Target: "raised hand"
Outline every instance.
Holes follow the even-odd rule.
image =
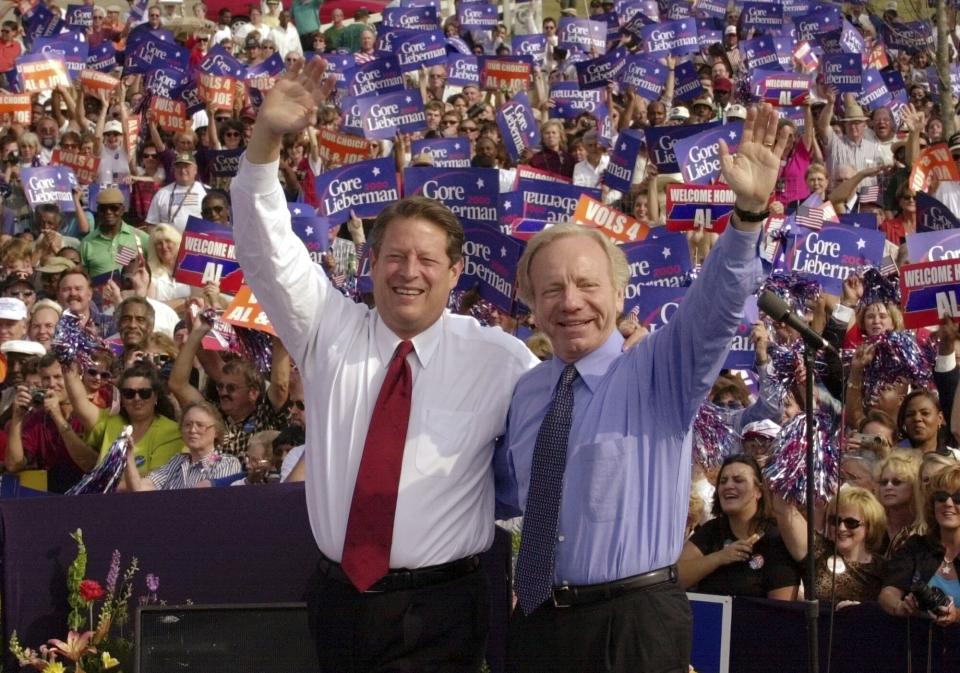
[[[723,139],[719,142],[721,171],[723,179],[736,194],[736,207],[749,212],[759,212],[765,210],[776,183],[780,168],[780,159],[784,151],[785,139],[777,137],[779,114],[771,105],[765,103],[758,108],[751,108],[748,112],[736,156],[732,155]]]
[[[290,133],[298,133],[315,122],[317,107],[326,101],[335,86],[334,76],[325,76],[327,64],[323,59],[315,58],[305,65],[298,63],[293,66],[284,77],[279,78],[274,87],[266,96],[258,114],[255,130],[262,129],[277,137]]]

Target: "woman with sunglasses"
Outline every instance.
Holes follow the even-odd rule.
[[[960,618],[960,580],[960,490],[960,466],[951,466],[938,474],[930,481],[930,491],[923,504],[923,516],[926,527],[926,533],[911,536],[897,553],[889,560],[883,588],[879,597],[880,606],[889,614],[900,617],[919,616],[922,612],[922,600],[918,601],[919,586],[942,591],[946,605],[926,611],[938,626],[954,625]]]
[[[917,516],[915,492],[915,486],[918,479],[920,462],[918,457],[914,452],[906,450],[895,450],[885,459],[880,462],[877,469],[877,494],[886,516],[886,535],[883,547],[884,553],[888,558],[900,548],[905,541],[913,532],[913,525]]]
[[[111,352],[105,351],[99,351],[91,356],[90,360],[81,371],[81,379],[89,400],[100,409],[109,409],[116,414],[120,408],[120,396],[113,386],[113,368],[115,360]]]
[[[240,477],[242,470],[240,462],[235,456],[223,454],[216,449],[225,434],[225,426],[221,415],[213,405],[206,401],[195,401],[185,406],[180,427],[182,434],[182,442],[187,451],[174,456],[162,467],[144,477],[132,458],[128,460],[121,489],[135,491],[158,490],[168,490],[209,486],[216,480],[232,476]]]
[[[65,377],[68,394],[77,416],[86,432],[86,443],[100,453],[99,460],[103,460],[113,443],[127,425],[132,425],[134,446],[133,459],[137,469],[144,475],[160,467],[180,451],[183,445],[173,406],[153,365],[147,362],[138,362],[123,372],[117,383],[120,394],[120,408],[118,414],[98,407],[89,399],[77,365],[68,369]]]
[[[698,527],[684,546],[677,564],[680,582],[684,587],[704,593],[791,600],[796,598],[800,577],[799,569],[789,554],[769,510],[769,497],[765,490],[759,465],[754,458],[744,453],[725,458],[719,473],[713,503],[714,519]]]
[[[148,140],[139,151],[135,148],[131,160],[131,209],[138,222],[144,222],[154,194],[166,183],[166,171],[160,157],[160,152],[157,146],[152,142]]]
[[[896,191],[895,217],[880,222],[879,228],[893,244],[898,245],[903,243],[906,235],[916,233],[917,216],[916,195],[909,182],[904,182]]]

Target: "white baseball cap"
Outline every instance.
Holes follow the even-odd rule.
[[[46,354],[44,347],[37,342],[25,340],[10,340],[0,345],[0,353],[6,354],[11,353],[15,353],[32,356],[42,356]]]
[[[0,319],[13,320],[24,320],[27,316],[27,312],[26,305],[20,299],[9,297],[0,297]]]
[[[104,134],[110,133],[114,133],[123,134],[123,127],[120,121],[115,120],[111,120],[106,123],[103,130]]]
[[[726,119],[740,119],[745,120],[747,115],[747,110],[743,105],[737,104],[730,104],[726,110]]]

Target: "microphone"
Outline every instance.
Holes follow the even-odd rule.
[[[800,334],[806,345],[818,351],[825,349],[838,355],[835,348],[824,338],[813,330],[801,316],[791,310],[789,306],[782,298],[772,291],[764,291],[758,299],[758,308],[768,315],[776,322],[792,328]]]

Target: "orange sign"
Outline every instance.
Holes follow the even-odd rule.
[[[22,85],[23,93],[32,93],[50,91],[60,86],[71,87],[71,82],[68,76],[63,57],[51,57],[44,59],[17,63],[16,69]]]
[[[84,91],[96,97],[100,91],[112,91],[120,86],[120,80],[108,74],[93,70],[86,69],[81,71],[79,78],[80,83]]]
[[[51,162],[54,164],[61,164],[70,168],[74,171],[78,183],[83,184],[90,184],[96,182],[98,178],[100,159],[98,156],[88,155],[82,155],[75,151],[66,151],[58,149],[54,150]]]
[[[232,110],[236,93],[236,80],[232,78],[204,73],[200,73],[197,82],[197,86],[200,98],[216,109],[225,109]]]
[[[618,243],[626,243],[644,240],[649,233],[649,226],[633,218],[586,195],[581,195],[574,213],[575,222],[582,225],[598,229],[607,236]]]
[[[353,163],[373,158],[373,152],[370,141],[355,135],[339,133],[325,128],[317,130],[318,152],[327,167],[334,167]]]
[[[0,94],[0,118],[8,115],[12,115],[12,121],[21,124],[27,125],[31,124],[32,114],[31,98],[29,94]]]
[[[960,172],[954,162],[947,144],[942,143],[926,148],[915,162],[910,174],[909,184],[913,191],[928,191],[931,179],[935,175],[941,181],[960,181]]]
[[[242,285],[233,300],[225,311],[222,317],[224,321],[234,326],[247,328],[268,333],[275,336],[276,334],[266,314],[258,304],[256,298],[248,286]]]
[[[133,156],[135,151],[140,131],[140,115],[134,115],[127,118],[126,141],[126,145],[128,156]]]
[[[150,110],[153,114],[158,126],[162,129],[175,133],[188,130],[190,126],[187,117],[185,104],[181,101],[160,97],[153,97],[150,102]]]

